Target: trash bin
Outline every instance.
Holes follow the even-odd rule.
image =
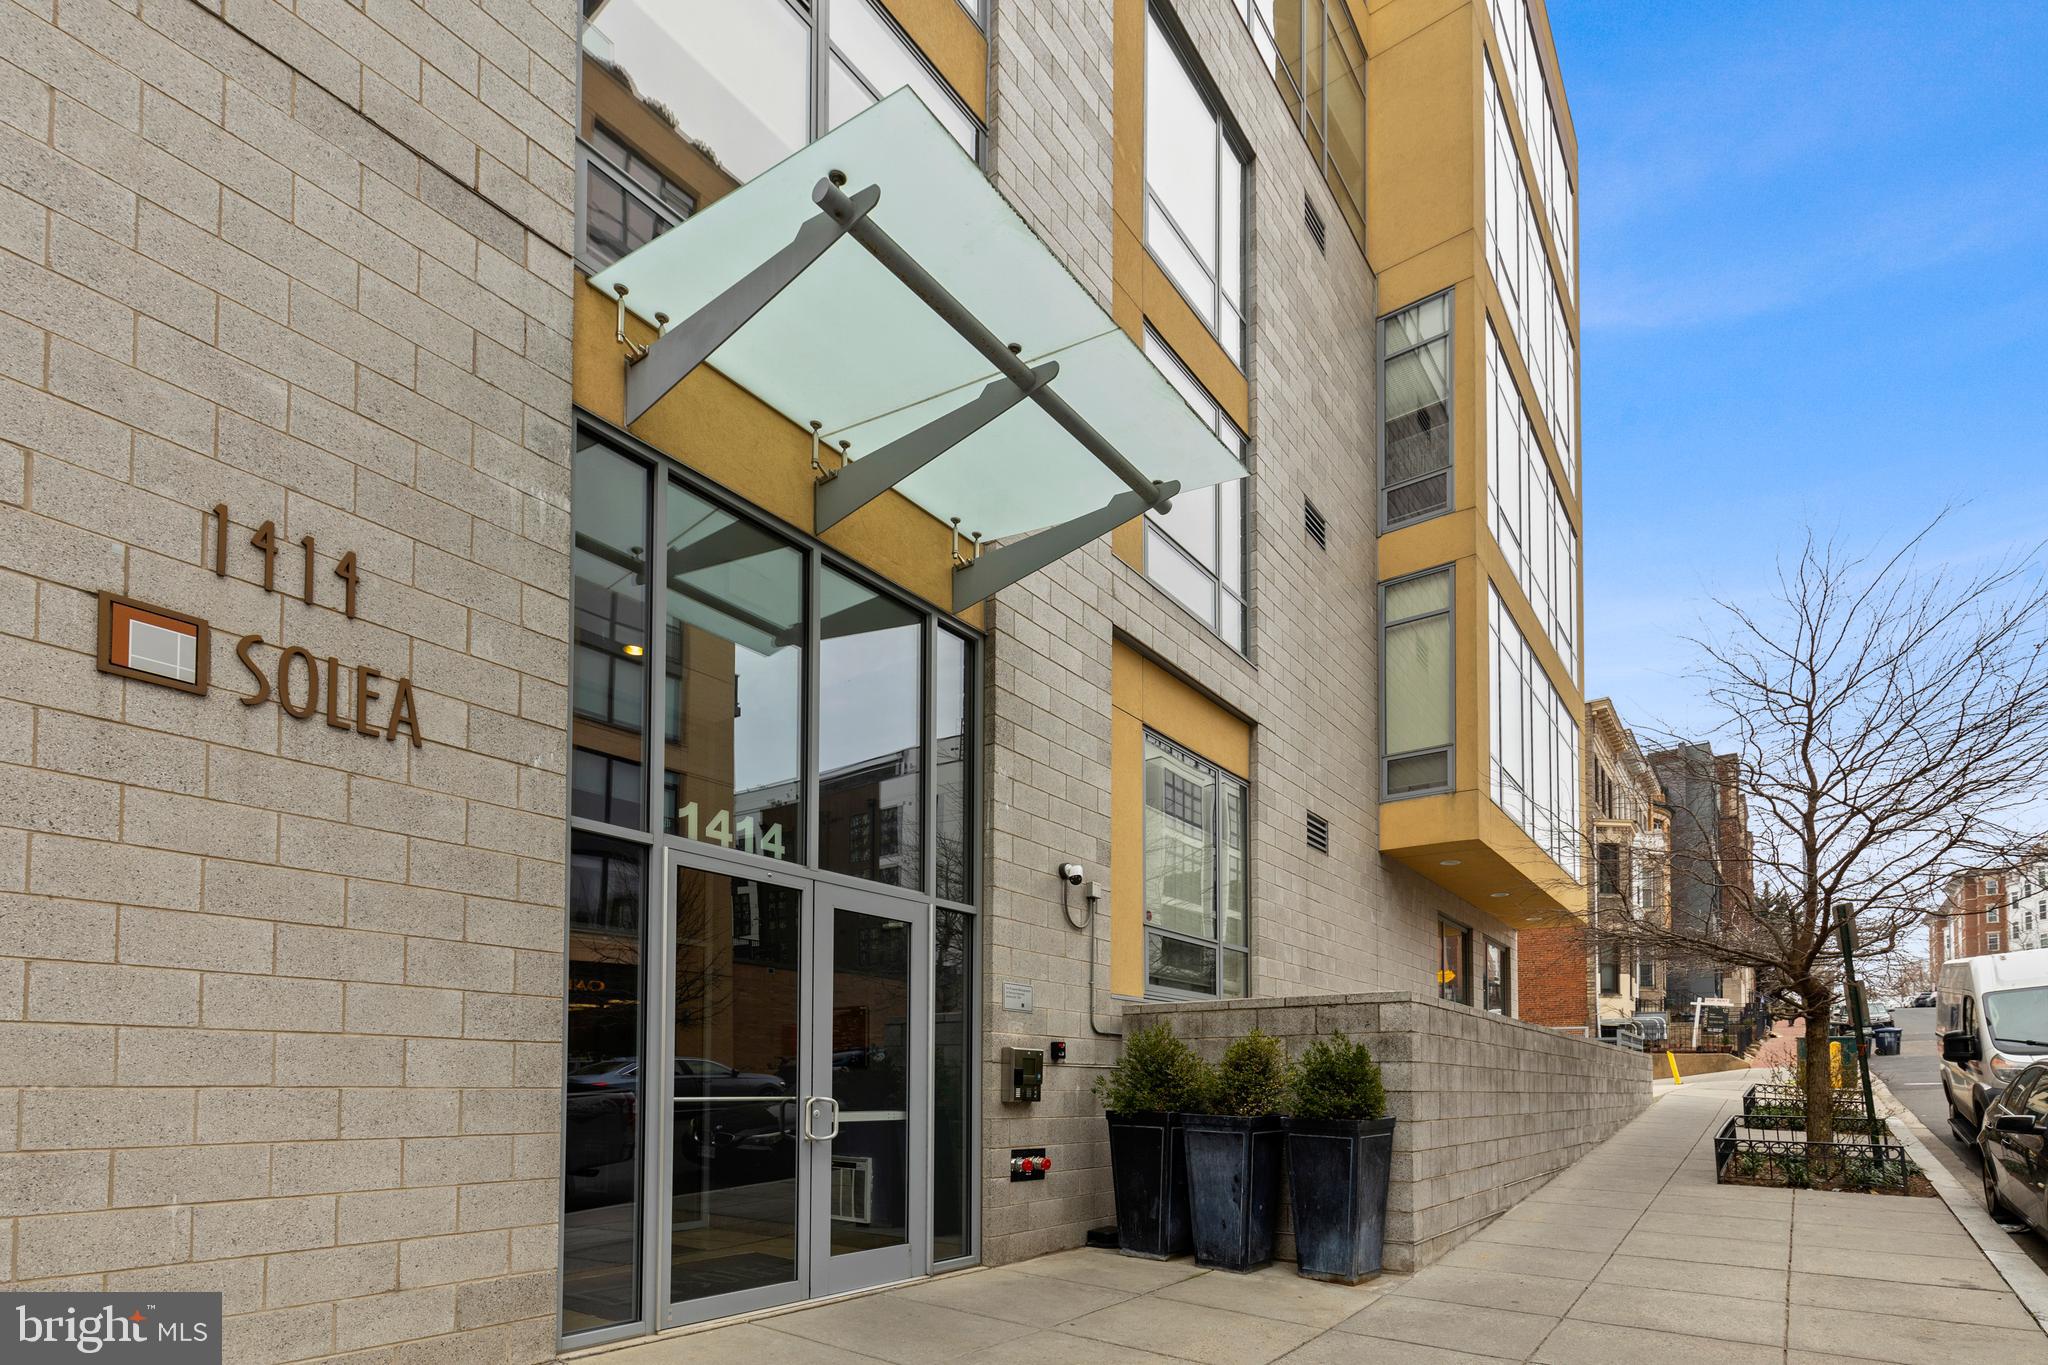
[[[1902,1049],[1902,1030],[1896,1027],[1878,1027],[1873,1030],[1876,1046],[1876,1052],[1880,1055],[1899,1055]]]

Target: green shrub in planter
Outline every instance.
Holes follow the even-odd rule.
[[[1163,1020],[1151,1027],[1136,1029],[1126,1037],[1122,1055],[1110,1071],[1097,1079],[1093,1090],[1106,1109],[1120,1251],[1159,1260],[1186,1253],[1190,1246],[1188,1181],[1182,1117],[1187,1110],[1198,1107],[1208,1087],[1208,1068]]]
[[[1209,1068],[1174,1032],[1165,1020],[1149,1027],[1137,1029],[1125,1037],[1123,1054],[1109,1071],[1095,1080],[1094,1093],[1109,1113],[1181,1113],[1199,1105],[1209,1086]]]
[[[1355,1284],[1380,1272],[1383,1256],[1388,1183],[1395,1120],[1385,1117],[1386,1099],[1381,1073],[1368,1048],[1340,1034],[1312,1043],[1295,1063],[1287,1144],[1299,1274],[1306,1277]]]
[[[1279,1041],[1256,1029],[1231,1043],[1210,1076],[1202,1112],[1185,1118],[1195,1258],[1198,1264],[1239,1271],[1249,1271],[1270,1261],[1280,1205],[1284,1136],[1283,1113],[1290,1089],[1290,1067]]]
[[[1381,1072],[1366,1045],[1351,1043],[1341,1032],[1329,1039],[1312,1042],[1293,1067],[1291,1113],[1296,1119],[1323,1120],[1355,1120],[1383,1118],[1387,1106]]]

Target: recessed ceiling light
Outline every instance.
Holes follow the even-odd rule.
[[[622,647],[624,654],[630,657],[642,657],[644,653],[644,648],[637,644],[632,644],[628,643]]]
[[[1440,866],[1447,867],[1455,867],[1461,865],[1462,860],[1458,859],[1442,859],[1439,863]]]
[[[1509,893],[1505,891],[1497,891],[1490,893],[1491,898],[1504,898],[1508,897]]]

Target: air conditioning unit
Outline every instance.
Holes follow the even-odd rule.
[[[831,1216],[833,1221],[867,1225],[873,1222],[873,1157],[834,1157],[831,1163]]]

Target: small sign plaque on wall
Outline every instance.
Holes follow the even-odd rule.
[[[1031,1012],[1034,1008],[1034,990],[1032,984],[1017,982],[1003,982],[1002,987],[1002,996],[1003,1008],[1008,1011]]]

